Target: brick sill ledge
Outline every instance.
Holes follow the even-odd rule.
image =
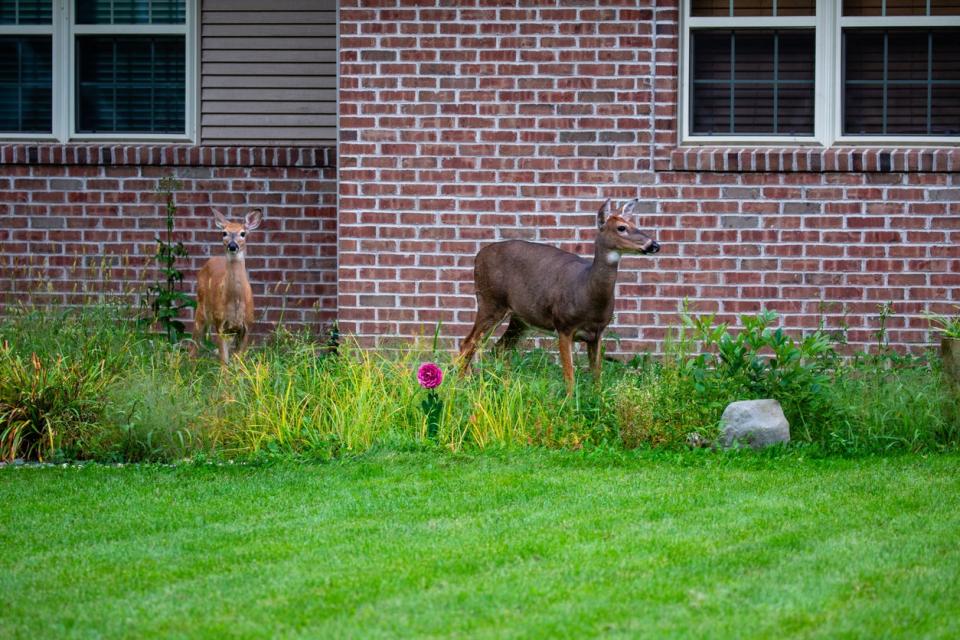
[[[274,147],[227,146],[202,146],[186,144],[46,144],[0,143],[0,165],[60,165],[159,166],[264,167],[336,167],[337,156],[335,145],[311,147],[278,146]]]
[[[960,147],[914,148],[870,148],[848,147],[816,148],[797,147],[793,148],[697,147],[682,147],[671,150],[667,169],[675,171],[728,172],[740,173],[749,172],[811,172],[816,173],[839,172],[953,172],[960,171]]]

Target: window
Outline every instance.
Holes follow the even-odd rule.
[[[65,3],[48,0],[0,0],[0,137],[11,139],[56,140],[187,140],[193,137],[192,69],[195,52],[192,42],[192,0],[71,0]]]
[[[783,143],[863,143],[960,142],[960,10],[960,0],[688,0],[684,2],[680,113],[683,142]]]

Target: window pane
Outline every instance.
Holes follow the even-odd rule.
[[[884,14],[884,0],[843,0],[843,16],[912,16],[935,15],[960,15],[960,0],[929,0],[930,12],[927,11],[927,0],[886,0],[885,6],[886,10]]]
[[[856,52],[856,55],[846,55],[845,78],[849,81],[882,81],[884,77],[884,32],[872,31],[844,31],[844,48],[849,51]]]
[[[854,135],[882,134],[884,117],[883,108],[883,88],[881,84],[862,84],[847,87],[844,97],[844,134]]]
[[[932,101],[930,134],[935,135],[960,135],[960,84],[933,86],[932,91]]]
[[[814,16],[816,0],[777,0],[776,4],[773,0],[692,0],[691,7],[691,15],[697,17],[707,16],[714,17],[726,17],[733,16],[738,17],[761,16]]]
[[[960,0],[931,0],[931,15],[960,15]]]
[[[731,133],[730,106],[730,87],[726,84],[702,84],[693,86],[693,107],[692,133],[698,135],[713,135]]]
[[[927,80],[928,48],[928,31],[889,31],[887,36],[888,58],[888,67],[887,76],[889,80]]]
[[[731,15],[731,0],[692,0],[691,5],[691,16],[699,17],[703,16],[718,17],[725,17]]]
[[[78,37],[77,44],[78,109],[77,119],[79,132],[88,133],[120,132],[125,133],[183,133],[185,129],[185,62],[184,39],[180,37],[156,37],[142,36],[106,37]]]
[[[742,30],[696,30],[692,32],[692,107],[691,134],[698,135],[736,134],[755,135],[812,135],[814,130],[814,32],[810,30]]]
[[[779,16],[811,16],[815,15],[816,4],[816,0],[778,0],[777,4],[776,13]]]
[[[30,37],[0,37],[0,132],[50,133],[52,129],[52,46],[50,36]]]
[[[736,80],[763,80],[772,81],[774,73],[774,39],[771,31],[740,31],[736,33],[735,46],[735,68]]]
[[[0,24],[52,24],[52,0],[0,0]]]
[[[773,124],[774,114],[774,90],[772,84],[737,84],[734,90],[734,126],[733,133],[741,134],[758,134],[771,133],[775,130]]]
[[[733,15],[737,17],[766,16],[773,16],[773,0],[734,0],[734,4]]]
[[[843,0],[843,4],[842,11],[844,16],[878,16],[882,15],[882,0]]]
[[[813,83],[793,85],[782,84],[778,85],[777,133],[783,135],[811,135],[814,131],[815,93]]]
[[[927,15],[926,0],[886,0],[886,16],[906,16]]]
[[[77,0],[76,6],[77,24],[183,24],[185,20],[185,0]]]
[[[960,29],[915,29],[853,30],[844,30],[844,134],[910,135],[940,135],[960,128],[954,106],[940,101],[956,99],[954,88],[960,86],[960,48],[956,44],[960,38]]]
[[[932,38],[932,51],[933,57],[931,69],[932,79],[936,82],[960,82],[960,49],[957,38],[960,38],[960,31],[934,31]]]
[[[926,85],[897,84],[888,86],[887,91],[887,121],[886,132],[907,135],[927,135],[927,105],[928,101]]]
[[[786,31],[779,31],[778,71],[780,80],[802,80],[813,83],[815,76],[814,43],[813,33],[808,31]]]

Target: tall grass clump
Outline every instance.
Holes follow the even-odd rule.
[[[171,349],[160,349],[146,356],[126,373],[122,382],[111,385],[108,393],[98,452],[99,459],[132,462],[169,462],[194,456],[199,453],[215,454],[219,443],[205,416],[217,411],[214,394],[220,383],[218,367],[190,361],[185,352]]]
[[[6,461],[18,458],[41,461],[59,457],[82,457],[95,443],[97,430],[101,421],[106,390],[114,378],[106,371],[104,360],[68,360],[62,355],[39,355],[34,352],[28,358],[15,353],[9,342],[3,341],[0,345],[0,458]]]
[[[603,414],[588,391],[568,400],[563,391],[559,374],[547,377],[541,371],[527,372],[497,359],[464,378],[449,374],[437,390],[440,407],[435,438],[429,437],[428,417],[421,408],[423,396],[414,374],[425,358],[439,361],[448,374],[455,370],[450,355],[431,353],[422,348],[388,351],[365,350],[346,343],[332,355],[305,336],[288,340],[282,347],[253,353],[224,378],[220,392],[224,410],[215,417],[215,431],[227,450],[235,454],[288,453],[326,457],[346,452],[360,452],[385,443],[443,447],[450,450],[529,445],[576,447],[615,431],[597,417]]]
[[[0,322],[0,341],[5,346],[0,354],[0,426],[5,458],[48,459],[52,458],[139,461],[168,461],[194,454],[209,439],[197,433],[204,423],[199,417],[208,405],[200,389],[210,382],[203,372],[212,368],[186,362],[182,354],[163,339],[143,334],[138,327],[136,315],[127,305],[99,305],[65,308],[23,305],[13,309]]]
[[[289,340],[282,347],[253,353],[242,361],[222,380],[220,393],[225,407],[216,420],[223,441],[229,450],[241,453],[335,451],[342,447],[348,450],[363,451],[387,433],[401,431],[412,411],[412,396],[414,389],[402,362],[393,361],[374,351],[343,347],[339,353],[331,354],[305,336]]]
[[[859,357],[837,370],[827,391],[828,404],[833,410],[822,420],[802,424],[798,435],[804,440],[821,444],[829,451],[842,454],[905,451],[915,452],[943,450],[960,446],[960,399],[944,380],[936,357],[905,358],[883,354]]]

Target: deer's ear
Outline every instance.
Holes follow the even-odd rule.
[[[598,211],[597,218],[597,224],[598,228],[602,228],[610,214],[611,210],[611,202],[609,198],[608,198],[601,207]]]
[[[635,215],[638,204],[638,200],[636,198],[625,203],[621,208],[620,213],[621,217],[625,218],[630,219]]]
[[[257,209],[248,213],[245,218],[245,225],[247,230],[252,230],[258,228],[262,222],[263,214],[261,209]]]
[[[220,229],[224,229],[228,223],[227,218],[220,211],[216,209],[212,209],[215,218],[215,222],[216,226]]]

